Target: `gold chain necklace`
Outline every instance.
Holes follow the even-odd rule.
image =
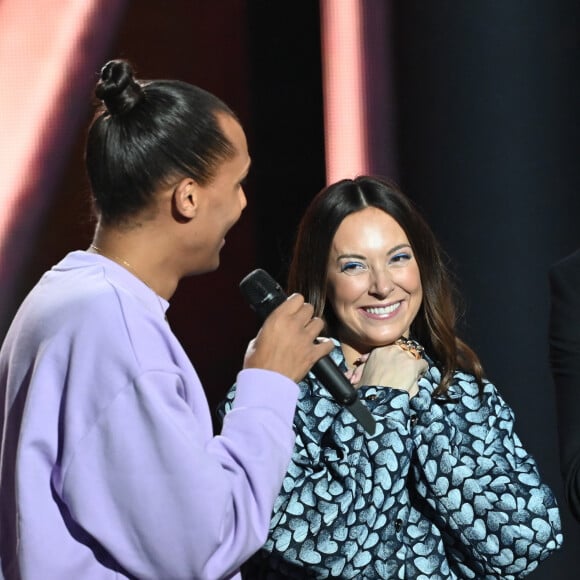
[[[151,290],[157,294],[157,292],[139,275],[134,267],[126,260],[118,256],[104,252],[101,248],[92,243],[91,242],[90,248],[100,255],[112,260],[123,266],[127,269],[141,281]]]
[[[127,269],[149,288],[159,299],[159,296],[155,290],[146,282],[140,277],[133,266],[126,260],[118,256],[112,254],[108,254],[91,242],[89,248],[94,250],[98,254],[102,256],[112,260],[123,266]],[[163,315],[166,321],[168,320],[166,315],[165,310],[160,302],[162,309]]]
[[[90,246],[91,249],[95,250],[95,252],[103,256],[113,260],[119,263],[124,266],[128,269],[136,276],[140,279],[136,272],[134,268],[129,262],[118,256],[106,253],[97,246],[91,243]]]

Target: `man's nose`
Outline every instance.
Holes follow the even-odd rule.
[[[240,202],[240,206],[243,212],[247,205],[247,199],[243,187],[241,187],[240,190],[239,196]]]

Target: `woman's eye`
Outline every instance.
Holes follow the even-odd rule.
[[[410,260],[413,256],[409,253],[405,252],[400,252],[402,253],[398,253],[391,257],[390,262],[394,263],[398,263]]]
[[[346,262],[340,265],[340,273],[345,273],[350,275],[354,275],[363,272],[367,270],[366,264],[359,262]]]

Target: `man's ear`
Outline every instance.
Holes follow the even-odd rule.
[[[173,207],[177,217],[183,220],[188,221],[195,217],[199,209],[199,187],[195,180],[190,177],[185,177],[176,184],[173,191]]]

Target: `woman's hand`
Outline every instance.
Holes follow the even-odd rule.
[[[407,391],[412,398],[418,391],[418,381],[428,368],[427,362],[421,358],[417,359],[414,354],[394,344],[373,349],[369,354],[361,357],[359,364],[346,375],[355,386],[365,385],[386,386]]]

